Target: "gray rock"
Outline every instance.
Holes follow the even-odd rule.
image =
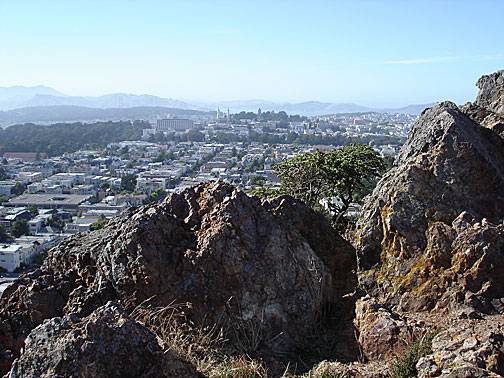
[[[480,78],[476,84],[479,89],[475,104],[493,112],[504,114],[504,69],[488,75],[485,75]]]
[[[130,319],[121,307],[109,301],[105,306],[99,308],[87,317],[81,319],[74,315],[52,318],[34,329],[26,339],[24,351],[14,363],[8,377],[12,378],[49,377],[87,377],[91,378],[132,377],[152,378],[163,377],[197,377],[196,369],[169,351],[164,351],[155,335],[137,322]]]
[[[119,300],[129,311],[148,299],[152,306],[165,306],[175,302],[192,304],[189,317],[195,324],[218,324],[227,330],[230,343],[248,353],[260,349],[271,355],[291,353],[313,333],[313,324],[320,324],[328,302],[337,310],[339,298],[354,290],[356,282],[354,249],[335,232],[324,218],[293,198],[285,196],[261,203],[258,198],[250,197],[227,184],[205,184],[172,196],[160,204],[141,207],[113,220],[101,231],[73,236],[51,250],[45,264],[37,274],[20,279],[2,297],[0,307],[0,343],[6,353],[3,360],[7,368],[10,357],[18,352],[25,336],[44,319],[74,313],[83,318],[110,300]],[[253,339],[253,343],[242,342]]]
[[[432,352],[419,360],[416,366],[419,378],[436,377],[458,377],[462,378],[469,377],[501,377],[504,373],[504,334],[502,333],[503,321],[502,317],[481,320],[460,320],[434,337],[432,344]]]
[[[475,220],[470,224],[480,224],[482,219],[489,223],[501,223],[504,213],[504,140],[495,132],[476,123],[466,115],[453,103],[445,102],[424,111],[414,126],[396,161],[396,166],[381,180],[371,196],[366,199],[361,217],[358,222],[357,249],[361,283],[372,293],[383,296],[381,300],[390,305],[400,305],[403,310],[421,310],[434,308],[442,296],[456,296],[446,303],[461,301],[460,294],[467,289],[479,291],[483,286],[469,288],[469,276],[460,277],[471,267],[464,266],[460,269],[451,269],[464,259],[462,250],[456,244],[468,246],[469,239],[476,243],[477,237],[451,225],[462,212],[470,213]],[[490,245],[495,242],[494,253],[488,253],[481,261],[492,259],[499,261],[499,236],[490,236],[488,232],[480,237],[487,240]],[[454,257],[456,248],[460,249],[459,260]],[[480,270],[478,274],[480,282],[486,273]],[[498,234],[501,228],[487,226]],[[499,289],[494,298],[504,295]],[[471,263],[479,259],[479,254]],[[455,287],[454,293],[448,290]]]

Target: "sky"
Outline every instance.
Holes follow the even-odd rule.
[[[427,103],[447,99],[460,103],[474,99],[477,90],[474,83],[480,76],[504,68],[504,31],[502,24],[504,0],[385,0],[379,1],[267,0],[185,0],[181,1],[141,0],[0,0],[0,86],[23,85],[47,85],[69,95],[99,95],[118,92],[141,94],[145,93],[177,99],[211,101],[257,99],[294,102],[306,101],[351,102],[369,106],[398,106]]]

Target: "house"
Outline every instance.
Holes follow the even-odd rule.
[[[17,238],[13,244],[0,244],[0,267],[10,272],[13,272],[22,265],[30,265],[33,261],[34,257],[51,247],[57,242],[58,238],[53,236],[36,237],[32,236],[22,236],[24,237]]]
[[[9,211],[0,218],[0,226],[3,226],[6,231],[10,230],[13,223],[17,221],[23,220],[28,221],[32,218],[32,214],[24,207],[16,208]]]
[[[9,181],[0,181],[0,195],[9,197],[10,196],[12,195],[16,186],[16,182],[14,181]]]
[[[3,158],[10,159],[20,160],[26,162],[33,162],[41,159],[45,159],[47,158],[47,154],[46,153],[26,152],[6,152],[3,154]]]
[[[19,267],[21,262],[20,258],[22,246],[18,244],[0,244],[0,268],[4,269],[8,272],[13,272]]]
[[[91,225],[100,219],[102,219],[98,216],[84,216],[86,217],[74,218],[74,222],[66,224],[65,228],[65,232],[71,234],[75,234],[81,232],[86,232],[90,231],[91,227]]]
[[[39,214],[34,218],[29,221],[28,222],[29,230],[31,235],[37,234],[37,233],[41,232],[43,227],[44,227],[46,220],[47,220],[52,217],[52,214]]]

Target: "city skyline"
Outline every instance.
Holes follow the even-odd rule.
[[[475,82],[479,76],[504,68],[504,49],[487,36],[500,34],[500,15],[504,9],[504,4],[496,1],[425,1],[421,2],[335,1],[280,1],[270,4],[264,1],[243,1],[238,8],[228,1],[163,2],[152,0],[138,4],[128,1],[75,1],[70,3],[54,0],[48,1],[0,2],[0,26],[4,55],[0,61],[1,78],[0,86],[25,85],[46,85],[73,96],[97,96],[109,93],[147,94],[189,101],[261,100],[283,102],[319,101],[337,103],[353,103],[375,107],[393,107],[434,102],[445,98],[460,103],[473,99],[476,92]]]

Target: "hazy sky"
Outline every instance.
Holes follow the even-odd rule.
[[[71,95],[96,95],[113,92],[146,93],[181,99],[221,100],[226,99],[258,99],[289,101],[317,100],[391,106],[451,99],[459,103],[472,100],[476,92],[474,84],[480,75],[504,68],[504,1],[467,0],[449,1],[438,0],[326,1],[277,0],[255,1],[186,0],[182,1],[129,0],[0,0],[0,86],[44,84]]]

